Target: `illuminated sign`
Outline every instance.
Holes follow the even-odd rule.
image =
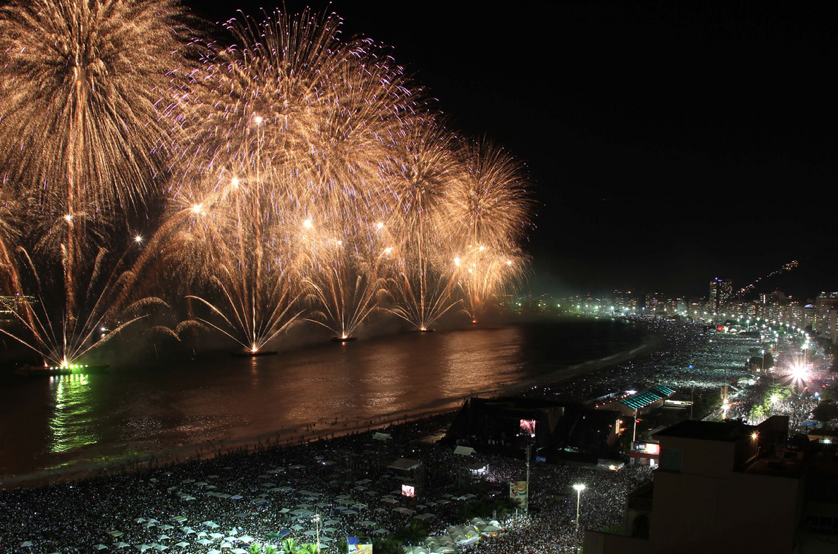
[[[349,553],[368,554],[372,554],[373,550],[372,544],[361,544],[357,537],[347,537],[347,549]]]
[[[510,483],[510,499],[517,501],[520,506],[524,506],[527,502],[528,490],[527,481],[514,481]]]
[[[531,437],[535,437],[536,429],[536,420],[531,420],[522,419],[520,422],[520,435],[528,435]]]
[[[412,486],[403,484],[401,487],[402,495],[407,497],[411,497],[411,498],[415,496],[415,488]]]
[[[646,443],[634,442],[634,452],[656,455],[660,455],[660,445],[656,443]]]

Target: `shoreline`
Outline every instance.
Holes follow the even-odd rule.
[[[371,420],[361,420],[331,424],[316,423],[287,429],[274,430],[258,435],[215,441],[187,444],[174,448],[104,461],[84,461],[58,468],[41,470],[24,474],[0,475],[0,491],[4,492],[22,488],[35,488],[61,482],[71,482],[99,476],[126,473],[138,473],[151,468],[219,457],[244,449],[248,452],[264,448],[280,448],[335,438],[346,435],[382,429],[395,425],[456,412],[466,399],[481,396],[520,396],[530,389],[540,386],[559,386],[580,377],[608,369],[630,360],[650,354],[661,348],[667,342],[663,336],[646,328],[642,342],[633,348],[604,357],[586,361],[558,369],[548,374],[531,378],[495,391],[476,391],[455,399],[441,399],[437,407],[430,408],[426,407],[383,415]]]

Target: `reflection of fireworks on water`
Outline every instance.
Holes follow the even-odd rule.
[[[17,316],[32,336],[31,340],[15,337],[56,363],[67,363],[90,347],[97,325],[112,315],[111,295],[125,296],[124,286],[133,281],[120,267],[112,273],[103,266],[110,258],[100,247],[102,242],[96,231],[106,232],[121,208],[143,204],[160,165],[154,149],[166,139],[157,105],[167,105],[166,95],[175,80],[170,73],[182,43],[178,36],[180,12],[175,1],[161,0],[99,2],[95,1],[31,0],[14,2],[0,9],[0,52],[4,53],[0,71],[0,153],[8,181],[18,187],[17,196],[37,199],[37,208],[25,212],[34,229],[46,229],[35,238],[38,256],[31,257],[21,248],[22,266],[38,291],[53,280],[32,262],[60,260],[63,306],[61,310],[48,310],[44,303],[54,299],[41,297],[42,315],[25,306]],[[25,286],[19,273],[6,279],[9,293],[25,295]],[[4,265],[4,271],[15,273],[18,265]],[[107,338],[125,326],[120,324]]]

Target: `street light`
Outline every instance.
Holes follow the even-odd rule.
[[[576,533],[575,550],[578,554],[579,550],[579,524],[580,512],[581,492],[586,489],[586,484],[574,484],[573,487],[577,492],[577,500],[576,523]]]

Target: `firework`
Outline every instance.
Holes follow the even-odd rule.
[[[368,39],[341,39],[341,20],[334,14],[272,12],[259,21],[242,16],[227,23],[231,46],[203,45],[200,64],[185,64],[181,51],[193,47],[175,0],[20,0],[0,9],[0,73],[0,155],[5,170],[0,209],[0,284],[11,294],[39,291],[15,311],[29,337],[14,337],[56,363],[68,363],[99,342],[96,330],[109,326],[120,310],[122,322],[135,322],[140,307],[159,302],[158,289],[187,300],[188,318],[180,327],[214,327],[254,354],[303,316],[347,338],[390,296],[396,305],[389,311],[423,330],[459,304],[475,319],[524,275],[527,259],[519,248],[532,212],[521,163],[488,141],[466,142],[449,132],[385,48]],[[151,196],[161,203],[162,223],[119,258],[111,253],[140,206],[150,213]]]
[[[352,254],[344,258],[321,254],[321,245],[305,227],[327,219],[344,222],[339,234],[345,238],[357,235],[355,219],[386,210],[388,190],[379,163],[403,125],[398,117],[410,95],[401,84],[401,70],[388,58],[375,56],[376,46],[366,41],[339,42],[339,18],[333,15],[314,15],[307,11],[295,18],[278,11],[258,23],[244,16],[226,24],[237,46],[206,53],[202,79],[190,108],[181,158],[185,176],[173,194],[207,207],[206,197],[216,198],[203,226],[213,250],[204,257],[220,261],[223,277],[214,263],[203,276],[226,300],[224,309],[208,299],[201,300],[246,339],[240,341],[249,349],[260,347],[299,314],[287,305],[277,312],[277,302],[294,302],[302,284],[319,304],[313,319],[333,327],[340,336],[357,326],[374,308],[378,278],[373,267]],[[288,275],[305,275],[305,282],[289,283]],[[288,320],[265,320],[269,313],[288,316]],[[300,259],[306,260],[306,270],[299,266]],[[287,283],[279,289],[273,288],[277,282]]]
[[[528,258],[516,249],[505,252],[496,252],[480,246],[469,249],[462,257],[454,258],[455,275],[454,280],[462,297],[463,309],[474,324],[498,301],[498,297],[519,283],[525,274]]]
[[[303,282],[307,289],[307,296],[313,307],[308,319],[330,330],[341,340],[350,339],[359,326],[375,311],[381,298],[387,294],[384,287],[386,267],[390,259],[391,243],[381,222],[366,226],[363,222],[344,226],[331,232],[311,226],[305,230],[309,244],[306,259],[306,276]],[[345,229],[353,230],[353,234],[346,236]],[[310,235],[322,234],[320,240]]]
[[[518,244],[530,225],[532,202],[527,192],[527,184],[521,163],[502,149],[485,140],[464,143],[459,151],[461,168],[456,179],[452,181],[449,200],[445,205],[447,222],[456,222],[457,228],[450,228],[449,233],[454,239],[456,253],[454,259],[460,288],[463,293],[465,310],[474,322],[501,291],[523,276],[525,257],[518,252]]]
[[[412,119],[404,136],[395,150],[396,155],[390,159],[388,176],[394,191],[393,221],[391,225],[396,235],[400,237],[400,267],[396,275],[390,279],[392,297],[397,301],[393,313],[412,324],[419,330],[426,330],[458,302],[451,297],[453,271],[449,263],[453,246],[452,236],[445,231],[449,228],[445,206],[459,167],[452,152],[456,138],[430,115]]]
[[[39,201],[45,212],[64,215],[93,210],[103,217],[115,207],[143,204],[161,164],[154,154],[168,125],[160,121],[159,105],[167,103],[178,61],[174,53],[182,49],[183,42],[179,37],[181,13],[173,0],[21,0],[0,8],[0,51],[3,57],[0,82],[2,144],[0,151],[9,178],[29,190],[39,190]]]
[[[103,306],[112,293],[125,296],[116,282],[126,283],[122,270],[110,274],[102,265],[112,259],[102,248],[102,240],[120,210],[143,205],[160,166],[156,149],[166,141],[159,106],[167,107],[181,48],[181,13],[174,2],[166,0],[34,0],[12,2],[0,9],[0,141],[0,154],[5,172],[4,188],[14,186],[14,194],[33,201],[26,215],[35,231],[36,261],[60,261],[62,310],[47,310],[43,301],[54,302],[52,298],[42,298],[40,316],[27,307],[21,319],[34,344],[15,336],[54,362],[65,363],[87,350],[93,339],[92,325],[104,320],[111,311]],[[44,279],[24,248],[17,249],[25,260],[22,265],[41,295],[52,279]],[[25,295],[18,274],[8,292]],[[15,274],[17,267],[4,266]]]

